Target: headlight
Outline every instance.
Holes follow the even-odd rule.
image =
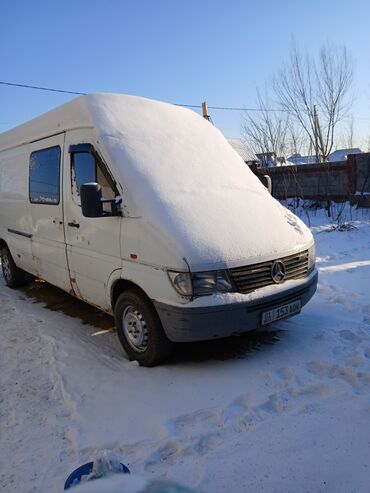
[[[193,273],[192,277],[193,285],[193,293],[195,296],[208,295],[217,292],[227,292],[233,289],[232,285],[227,275],[226,271],[221,270],[217,271],[203,272]]]
[[[179,272],[168,271],[168,274],[173,286],[180,295],[187,296],[192,296],[192,290],[191,275],[189,272],[183,273],[184,272],[179,273]]]
[[[168,273],[170,279],[174,287],[178,293],[184,296],[199,296],[208,295],[219,292],[228,292],[233,290],[233,287],[228,277],[227,272],[223,270],[213,271],[190,273],[181,273],[170,271]]]
[[[316,257],[315,243],[309,248],[308,255],[308,273],[312,272],[313,269],[315,265]]]

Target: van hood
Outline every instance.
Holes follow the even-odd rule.
[[[106,94],[84,96],[84,102],[96,129],[96,137],[104,156],[112,165],[112,172],[122,188],[124,215],[132,221],[138,220],[147,232],[136,245],[141,261],[176,268],[186,268],[187,263],[193,271],[235,266],[253,263],[295,252],[308,247],[313,241],[310,231],[299,219],[274,199],[218,130],[209,122],[193,111],[168,104],[136,97]],[[173,254],[171,264],[163,264],[159,249],[143,243],[154,242]]]

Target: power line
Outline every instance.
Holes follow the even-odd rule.
[[[273,108],[266,109],[256,108],[236,107],[224,107],[212,106],[208,106],[209,109],[217,110],[236,111],[241,111],[262,112],[289,112],[289,110]]]
[[[47,91],[54,92],[71,94],[80,95],[86,95],[86,93],[71,91],[58,89],[35,86],[24,84],[14,83],[2,81],[0,81],[0,84],[5,85],[17,87],[27,88],[31,89]]]
[[[85,95],[88,93],[82,92],[72,91],[53,88],[44,87],[25,84],[15,83],[4,81],[0,81],[0,84],[15,87],[26,88],[30,89],[69,94],[80,95]],[[219,106],[208,106],[208,108],[213,110],[234,111],[253,111],[257,112],[266,111],[276,111],[274,112],[285,111],[278,109],[269,109],[265,110],[258,108],[229,107]],[[192,108],[197,109],[201,108],[201,104],[188,104],[174,103],[174,105],[184,107]]]
[[[78,95],[85,95],[88,93],[82,92],[72,91],[53,88],[16,83],[5,81],[0,81],[0,85],[5,85],[15,87],[26,88],[36,90],[46,91],[60,93]],[[208,109],[214,110],[229,111],[235,111],[258,112],[286,112],[290,113],[290,111],[286,109],[272,108],[265,109],[257,108],[238,107],[218,106],[208,106]],[[172,103],[176,106],[178,106],[196,109],[201,109],[201,104],[190,104]],[[369,117],[357,117],[357,119],[369,120]],[[1,126],[7,122],[0,122]]]
[[[175,103],[171,103],[176,106],[191,108],[198,109],[202,108],[201,107],[201,105],[197,104],[199,105],[193,104],[187,104]]]
[[[264,111],[273,112],[289,112],[289,110],[273,108],[267,109],[256,108],[236,107],[234,107],[212,106],[208,105],[208,109],[216,110],[235,111],[241,111],[262,112],[266,112]],[[201,105],[191,105],[187,104],[173,103],[174,105],[179,106],[193,108],[201,108]]]

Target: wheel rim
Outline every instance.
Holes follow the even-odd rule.
[[[8,258],[7,255],[3,255],[1,259],[2,263],[2,266],[3,274],[6,280],[9,280],[11,277],[11,272],[10,263]]]
[[[129,344],[135,351],[140,352],[144,352],[148,345],[148,331],[146,322],[143,316],[139,310],[132,305],[130,305],[125,308],[122,318],[123,331],[126,339]]]

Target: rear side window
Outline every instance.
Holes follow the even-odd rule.
[[[29,197],[31,203],[48,204],[55,205],[59,204],[60,198],[60,161],[61,151],[59,146],[33,152],[30,157],[29,176]]]

